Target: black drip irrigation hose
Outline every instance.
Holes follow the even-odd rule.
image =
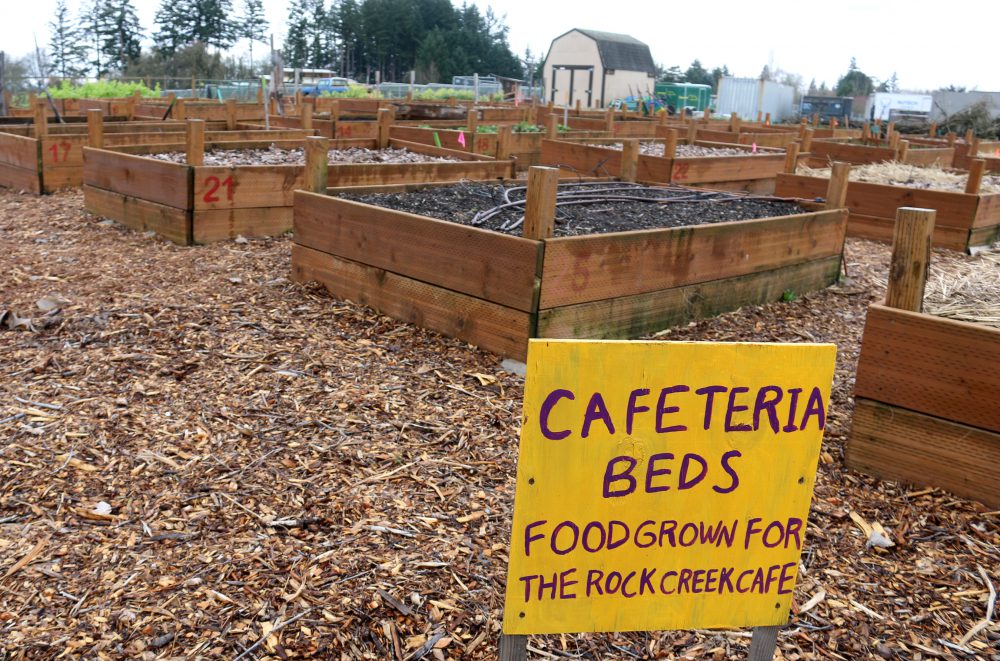
[[[556,210],[560,207],[615,202],[632,202],[658,204],[687,203],[721,203],[747,200],[777,202],[794,202],[794,199],[723,191],[702,191],[680,186],[651,187],[627,182],[568,182],[557,185]],[[523,208],[526,202],[527,186],[501,187],[503,202],[489,209],[477,212],[469,224],[473,226],[479,226],[510,209]],[[523,216],[503,223],[497,230],[508,231],[516,229],[525,221]],[[525,197],[520,199],[511,199],[511,193],[524,193]],[[635,193],[650,193],[646,197]],[[490,195],[491,199],[496,200],[497,195]]]

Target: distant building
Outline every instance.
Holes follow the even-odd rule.
[[[655,65],[648,45],[628,35],[589,30],[573,29],[555,38],[550,47],[543,66],[543,77],[547,100],[557,105],[575,105],[578,99],[585,108],[603,108],[615,100],[631,96],[652,95],[655,87]]]

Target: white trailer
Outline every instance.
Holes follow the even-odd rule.
[[[866,106],[865,117],[870,120],[890,121],[892,114],[904,114],[908,116],[921,115],[929,115],[932,109],[933,99],[931,95],[902,93],[887,93],[879,92],[871,95]]]

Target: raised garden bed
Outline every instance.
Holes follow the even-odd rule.
[[[499,158],[515,158],[518,168],[522,169],[538,164],[541,156],[542,142],[546,137],[545,129],[536,125],[530,125],[538,130],[528,131],[518,131],[513,124],[507,144],[501,145],[502,138],[499,131],[493,132],[482,131],[474,133],[458,128],[407,126],[394,125],[390,130],[389,135],[394,138],[429,145],[439,144],[445,148],[492,156]],[[561,136],[583,138],[604,136],[604,132],[596,131],[592,132],[570,130],[561,132]]]
[[[34,125],[8,127],[4,133],[0,133],[0,186],[23,190],[36,194],[50,193],[62,188],[80,186],[83,182],[83,149],[91,140],[86,123],[47,125],[40,138]],[[105,148],[125,149],[139,146],[150,150],[180,148],[184,145],[186,125],[182,122],[106,122],[101,127],[102,143]],[[209,144],[230,143],[300,141],[307,135],[301,131],[289,130],[268,131],[226,130],[223,122],[210,123],[205,139]]]
[[[707,156],[675,156],[671,158],[639,153],[634,176],[637,181],[653,183],[673,183],[725,190],[742,190],[761,193],[773,192],[775,175],[785,168],[786,155],[783,151],[758,147],[758,153],[753,153],[753,146],[747,145],[696,142],[695,146],[706,148],[739,149],[743,155]],[[544,165],[561,168],[579,176],[622,176],[622,144],[611,141],[603,146],[560,140],[543,140],[540,161]]]
[[[866,164],[900,160],[905,164],[948,167],[952,165],[955,155],[955,148],[946,146],[933,146],[910,144],[904,150],[885,145],[868,145],[858,142],[850,142],[822,139],[817,139],[812,142],[810,151],[811,155],[808,165],[815,167],[821,167],[835,161],[853,164]]]
[[[228,239],[238,236],[265,236],[281,234],[292,227],[293,190],[307,186],[307,168],[305,164],[195,166],[114,151],[86,148],[85,152],[84,195],[87,210],[141,230],[152,230],[175,242],[190,245]],[[391,140],[389,147],[402,148],[428,156],[452,158],[453,162],[411,163],[329,163],[326,182],[330,186],[351,186],[423,182],[496,179],[510,176],[513,163]],[[336,149],[358,147],[376,149],[376,141],[334,141],[328,145]],[[257,145],[267,151],[267,143]]]
[[[919,207],[937,210],[933,239],[934,246],[957,250],[968,251],[977,246],[986,246],[1000,238],[1000,193],[980,193],[972,194],[954,191],[924,189],[914,186],[894,185],[849,181],[847,188],[846,205],[850,212],[847,229],[848,236],[887,241],[892,239],[896,210],[900,207]],[[827,178],[781,173],[777,175],[775,195],[813,199],[823,197],[829,182]]]
[[[914,304],[900,305],[889,292],[886,305],[870,305],[864,331],[855,386],[855,404],[851,434],[845,457],[850,467],[884,478],[917,485],[940,487],[965,497],[977,499],[994,509],[1000,505],[1000,408],[997,404],[1000,391],[1000,373],[994,368],[1000,360],[1000,317],[996,273],[1000,259],[985,262],[983,268],[993,271],[983,280],[992,286],[992,308],[982,320],[992,320],[992,325],[947,318],[918,311],[923,294],[922,275],[928,262],[899,260],[894,253],[892,270],[921,283],[909,286]],[[974,300],[982,305],[983,292],[974,292]]]
[[[748,304],[780,299],[785,291],[803,292],[821,288],[838,279],[846,216],[845,210],[813,210],[763,205],[753,220],[727,220],[706,209],[686,209],[684,226],[620,231],[668,221],[637,218],[657,211],[658,203],[617,207],[614,199],[588,205],[584,215],[560,221],[564,209],[555,213],[554,233],[538,232],[536,202],[528,201],[526,237],[518,235],[517,214],[493,218],[486,226],[507,225],[507,233],[453,221],[473,222],[471,217],[508,199],[523,199],[524,192],[453,187],[344,189],[338,198],[296,191],[293,266],[295,279],[320,281],[336,296],[368,304],[383,313],[476,344],[485,349],[524,360],[529,337],[629,338]],[[411,209],[447,215],[447,220],[358,201],[358,195]],[[666,195],[705,196],[707,191],[674,189]],[[549,184],[554,192],[557,173],[545,168]],[[597,230],[600,225],[606,232],[571,235],[575,229]],[[701,202],[721,208],[730,202]],[[698,224],[699,216],[718,221]],[[580,187],[563,186],[564,190],[580,192]]]

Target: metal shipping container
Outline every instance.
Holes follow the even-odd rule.
[[[795,91],[793,87],[771,81],[748,78],[723,77],[720,81],[716,106],[716,113],[724,115],[738,113],[740,117],[755,120],[758,112],[764,115],[770,112],[772,123],[796,118],[797,111],[794,101]]]

